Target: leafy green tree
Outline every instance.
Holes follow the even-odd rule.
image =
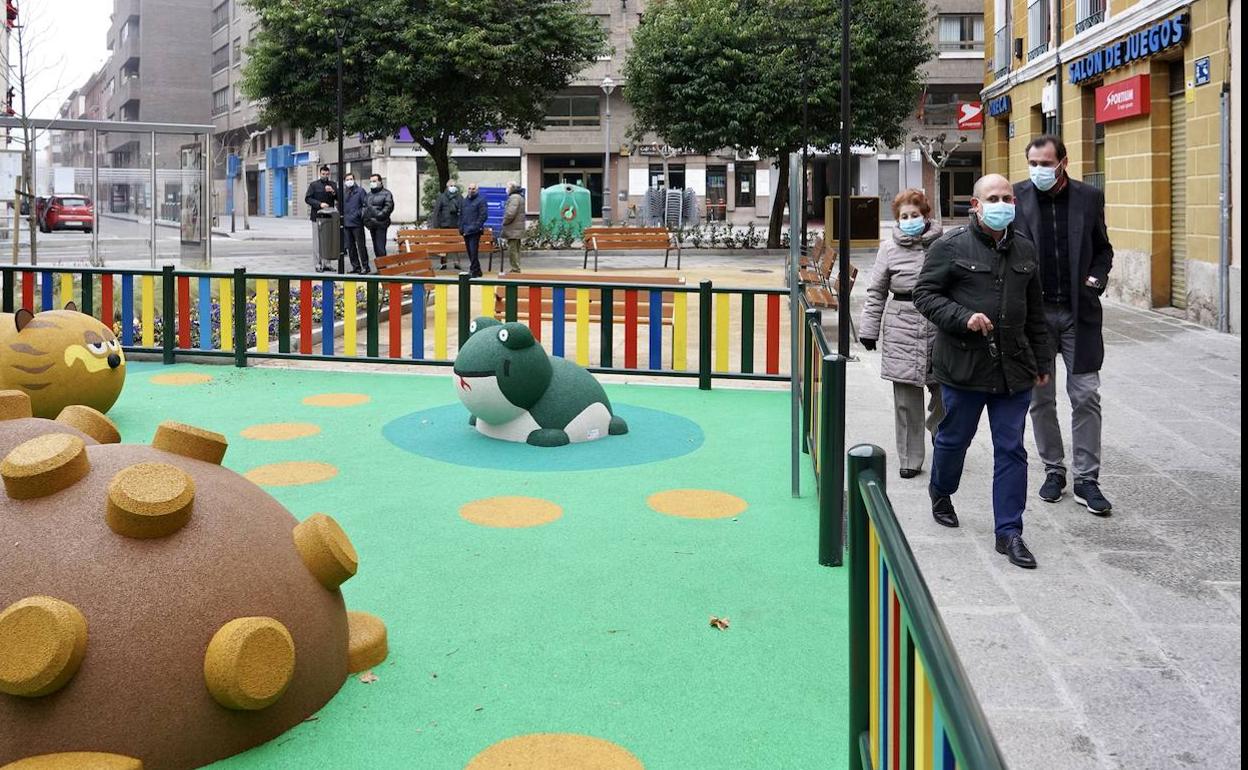
[[[779,175],[769,223],[768,248],[778,248],[788,189],[788,153],[800,150],[804,132],[814,149],[839,153],[840,44],[840,0],[658,0],[648,7],[625,65],[625,96],[634,108],[634,134],[655,133],[674,146],[708,154],[725,148],[754,151],[778,159]],[[851,12],[851,134],[854,144],[899,146],[904,138],[903,122],[915,111],[923,84],[921,66],[935,54],[929,40],[931,14],[923,0],[854,0]]]
[[[243,84],[248,98],[262,100],[261,121],[270,125],[287,124],[308,134],[320,130],[336,137],[336,29],[344,31],[344,131],[380,139],[406,126],[435,163],[440,187],[449,179],[449,147],[456,141],[478,150],[488,134],[513,133],[526,138],[543,126],[549,97],[569,85],[575,75],[608,50],[604,30],[580,0],[351,0],[246,0],[259,16],[260,31],[250,46]]]

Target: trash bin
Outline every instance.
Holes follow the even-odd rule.
[[[578,185],[556,184],[542,190],[540,203],[541,221],[546,227],[555,230],[569,229],[574,237],[579,238],[582,231],[591,223],[591,203],[589,190]]]
[[[325,208],[317,211],[316,226],[315,271],[336,270],[342,249],[341,237],[341,219],[339,211],[335,208]]]

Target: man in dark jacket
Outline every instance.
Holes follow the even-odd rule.
[[[1072,408],[1072,462],[1074,473],[1073,496],[1095,515],[1110,515],[1112,506],[1099,489],[1102,417],[1099,393],[1099,373],[1104,357],[1100,296],[1106,287],[1114,253],[1106,231],[1103,192],[1068,177],[1066,148],[1060,137],[1043,135],[1031,141],[1026,150],[1030,180],[1014,186],[1018,209],[1017,233],[1036,244],[1048,332],[1053,344],[1054,368],[1059,351],[1066,367],[1066,387]],[[1038,494],[1046,502],[1060,501],[1067,481],[1063,441],[1057,413],[1055,382],[1037,388],[1030,411],[1038,452],[1046,467],[1046,479]]]
[[[371,174],[369,182],[369,190],[365,195],[362,212],[363,222],[371,236],[375,258],[385,256],[388,231],[395,206],[393,196],[389,190],[384,187],[382,179],[378,174]],[[366,259],[364,272],[369,272]]]
[[[348,173],[344,180],[343,211],[343,225],[345,230],[347,251],[352,267],[352,272],[357,274],[369,272],[367,251],[365,243],[364,227],[362,211],[365,197],[364,192],[357,186],[353,174]]]
[[[482,272],[478,256],[479,242],[484,229],[488,214],[485,198],[478,193],[478,186],[474,183],[470,183],[462,205],[458,228],[465,241],[465,250],[469,257],[471,277],[482,277]]]
[[[330,181],[330,168],[327,164],[319,167],[319,178],[310,183],[305,194],[305,203],[309,209],[309,214],[313,229],[313,239],[314,263],[318,270],[323,268],[320,256],[320,237],[321,231],[318,220],[318,212],[334,208],[337,202],[337,197],[334,185]]]
[[[1048,382],[1051,363],[1034,248],[1029,241],[1014,237],[1014,191],[1006,178],[995,174],[983,177],[975,184],[970,225],[948,232],[931,247],[913,290],[913,305],[938,328],[933,354],[932,375],[941,385],[946,413],[935,436],[932,474],[929,488],[935,521],[947,527],[959,526],[951,498],[958,488],[966,454],[986,407],[994,446],[993,503],[997,552],[1005,554],[1014,565],[1033,569],[1037,563],[1022,538],[1027,479],[1027,457],[1023,442],[1025,423],[1033,387]]]
[[[447,184],[446,188],[435,200],[428,223],[429,228],[440,229],[458,229],[460,214],[463,202],[463,197],[459,190],[457,181],[452,179]],[[441,254],[440,269],[447,269],[447,254]],[[457,261],[453,263],[455,270],[460,269]]]

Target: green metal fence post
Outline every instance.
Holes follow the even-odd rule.
[[[471,297],[470,274],[466,272],[459,272],[457,279],[458,306],[457,310],[458,324],[458,336],[457,347],[461,348],[466,342],[470,334],[471,314]],[[483,307],[483,314],[488,313]]]
[[[863,444],[854,447],[847,454],[848,511],[849,607],[849,748],[850,770],[862,770],[870,765],[861,755],[862,736],[869,728],[870,681],[869,676],[870,655],[868,631],[869,617],[869,518],[859,484],[859,478],[864,471],[873,470],[882,487],[886,475],[886,459],[884,451],[876,446]]]
[[[821,357],[821,402],[818,449],[819,453],[819,563],[824,566],[840,566],[843,562],[844,548],[842,536],[844,521],[844,465],[843,460],[845,427],[843,406],[844,402],[846,369],[844,359],[836,354]]]
[[[291,321],[290,298],[290,278],[278,278],[278,317],[279,353],[290,353]]]
[[[366,355],[370,358],[375,358],[379,356],[379,315],[380,311],[379,298],[379,284],[374,281],[368,281],[366,289]]]
[[[94,276],[89,272],[83,272],[81,275],[81,301],[79,304],[79,311],[90,316],[94,316]]]
[[[613,364],[613,320],[614,309],[613,290],[609,287],[604,287],[600,293],[600,367],[611,368]]]
[[[176,362],[174,355],[176,328],[175,289],[174,268],[171,264],[162,267],[162,280],[161,284],[162,302],[162,360],[164,364],[172,364]]]
[[[3,293],[0,299],[0,312],[11,313],[15,311],[14,303],[15,301],[15,285],[18,278],[18,274],[16,270],[9,268],[3,268]]]
[[[247,297],[246,270],[242,267],[236,267],[233,272],[233,308],[234,358],[236,367],[247,367]]]
[[[712,344],[712,281],[704,280],[699,283],[699,346],[698,350],[699,358],[699,388],[703,390],[710,390],[712,386],[711,380]]]
[[[508,283],[504,289],[504,320],[509,323],[518,321],[518,285]]]
[[[808,308],[802,321],[800,334],[798,338],[801,343],[799,353],[801,357],[802,387],[801,396],[802,416],[802,448],[804,453],[810,453],[809,442],[811,415],[814,395],[812,391],[813,381],[813,370],[815,362],[812,328],[819,328],[821,324],[821,315],[818,309]]]

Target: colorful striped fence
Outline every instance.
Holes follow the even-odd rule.
[[[847,452],[850,590],[850,770],[1004,770],[1006,766],[886,494],[886,463],[883,449],[863,444]]]
[[[846,360],[834,353],[823,331],[820,310],[808,307],[803,294],[798,296],[803,315],[798,338],[798,381],[801,404],[801,435],[803,439],[803,450],[811,456],[819,502],[819,519],[818,560],[822,566],[839,566],[843,563],[844,469],[839,460],[844,451],[845,433],[845,414]]]
[[[788,328],[781,306],[786,289],[726,288],[704,282],[696,286],[586,283],[574,280],[524,281],[498,278],[357,276],[300,275],[182,270],[115,270],[107,268],[0,267],[3,309],[47,310],[75,301],[79,309],[110,322],[128,351],[160,352],[168,364],[183,356],[230,356],[242,367],[251,359],[280,358],[450,365],[473,316],[496,316],[495,289],[502,286],[501,318],[526,324],[552,355],[572,358],[592,371],[697,378],[704,389],[716,378],[787,381],[780,354]],[[522,296],[528,306],[522,318],[518,310]]]

